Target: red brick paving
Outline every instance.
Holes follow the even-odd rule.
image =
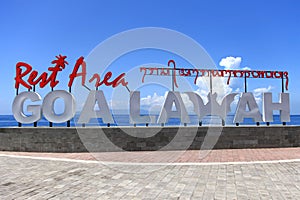
[[[239,162],[260,161],[281,160],[300,159],[300,148],[264,148],[262,149],[229,149],[205,151],[206,150],[171,151],[146,151],[124,152],[112,152],[90,153],[51,153],[29,152],[16,152],[0,151],[0,154],[28,156],[39,157],[62,158],[81,160],[95,160],[113,162],[144,162],[167,163],[171,163],[175,162],[177,163],[194,162],[198,163],[213,162]]]

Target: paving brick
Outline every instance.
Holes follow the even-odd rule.
[[[86,163],[82,162],[56,161],[16,157],[0,156],[0,199],[117,199],[222,199],[299,199],[300,195],[300,172],[300,161],[269,163],[225,164],[192,165],[165,165],[161,166],[149,165],[135,165]],[[250,151],[243,151],[248,155]],[[273,151],[265,150],[267,152]]]

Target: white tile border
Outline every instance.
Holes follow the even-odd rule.
[[[173,165],[186,166],[195,166],[216,165],[234,165],[255,164],[266,164],[279,163],[300,162],[300,159],[279,160],[259,161],[252,161],[232,162],[205,162],[199,163],[201,162],[196,162],[172,163],[144,163],[124,162],[109,162],[105,161],[89,160],[82,160],[63,158],[44,157],[34,156],[10,155],[6,154],[5,154],[0,154],[0,157],[20,158],[23,159],[44,160],[51,161],[72,162],[78,163],[95,164],[116,165],[126,165],[155,166],[159,166],[170,165],[175,166]]]

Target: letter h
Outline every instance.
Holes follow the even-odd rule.
[[[263,121],[266,122],[273,122],[273,111],[275,110],[279,110],[280,112],[280,118],[281,122],[289,122],[290,120],[290,108],[289,93],[280,93],[279,98],[280,98],[279,103],[273,103],[272,100],[272,93],[263,93]]]

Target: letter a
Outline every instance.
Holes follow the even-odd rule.
[[[244,118],[251,118],[256,122],[261,122],[262,120],[261,114],[259,110],[258,106],[252,93],[243,93],[240,99],[238,104],[236,113],[234,119],[234,123],[242,123],[244,120]],[[246,111],[246,108],[248,105],[249,111]]]
[[[114,123],[114,121],[110,112],[109,109],[108,105],[102,90],[97,91],[93,90],[89,92],[89,94],[79,118],[78,123],[89,123],[90,119],[93,118],[102,118],[103,123]],[[98,106],[100,110],[95,112],[94,107],[97,101]]]
[[[166,123],[169,119],[170,118],[179,118],[181,121],[181,123],[190,123],[190,120],[184,104],[181,97],[179,92],[168,92],[168,94],[165,101],[158,120],[158,123]],[[176,110],[177,111],[172,111],[173,102],[175,104]]]

